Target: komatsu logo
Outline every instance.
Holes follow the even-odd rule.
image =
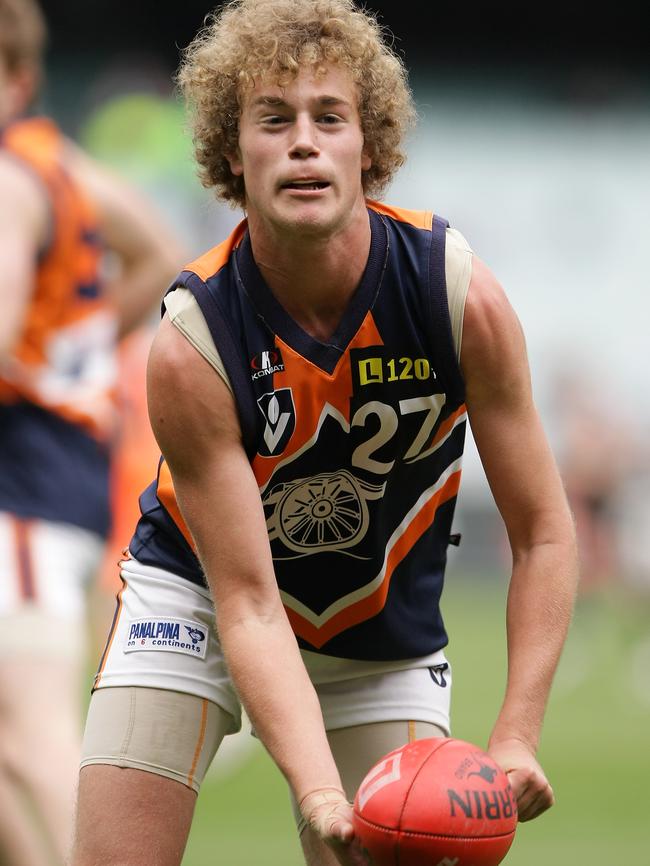
[[[128,632],[123,648],[123,652],[144,651],[166,651],[177,652],[205,658],[207,647],[207,629],[199,623],[182,619],[162,618],[132,620],[128,625]]]
[[[276,348],[264,351],[254,356],[249,363],[252,371],[251,378],[255,380],[274,373],[284,371],[284,363],[279,349]]]

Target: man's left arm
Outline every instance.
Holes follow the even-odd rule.
[[[495,277],[481,260],[475,258],[464,318],[461,363],[466,385],[466,400],[472,432],[494,498],[506,526],[513,562],[507,605],[508,673],[504,700],[489,740],[489,752],[507,772],[517,799],[520,821],[532,819],[554,804],[553,791],[535,757],[551,686],[571,619],[577,583],[578,569],[574,524],[557,467],[534,403],[524,336],[517,317]]]

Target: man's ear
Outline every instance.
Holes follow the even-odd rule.
[[[372,160],[369,154],[368,154],[365,149],[362,151],[361,164],[362,171],[367,171],[371,168]]]
[[[231,154],[226,154],[226,158],[229,163],[231,171],[234,176],[243,176],[243,165],[239,149],[237,149],[235,153]]]

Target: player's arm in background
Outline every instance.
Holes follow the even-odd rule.
[[[158,310],[164,293],[189,257],[186,251],[152,202],[113,170],[99,163],[70,142],[67,156],[71,172],[94,202],[100,218],[102,241],[112,256],[106,291],[112,300],[118,315],[118,337],[122,338],[146,322],[154,310]]]
[[[466,385],[466,400],[472,431],[491,491],[506,527],[513,560],[507,607],[508,676],[504,700],[489,740],[489,752],[508,773],[517,800],[520,820],[531,820],[553,804],[553,791],[536,758],[547,700],[572,615],[578,572],[574,526],[561,479],[534,403],[524,335],[518,319],[497,280],[484,263],[475,257],[464,317],[461,363]]]
[[[232,679],[256,733],[289,783],[298,802],[319,803],[318,789],[329,788],[333,801],[303,810],[313,825],[334,848],[341,863],[350,866],[363,863],[360,850],[346,844],[352,836],[351,809],[343,794],[341,780],[327,741],[319,701],[304,666],[295,637],[282,604],[274,572],[260,492],[244,448],[234,400],[228,387],[178,330],[164,317],[151,349],[146,380],[151,426],[172,474],[177,501],[194,540],[215,601],[217,630]]]
[[[2,314],[0,318],[0,363],[8,358],[22,331],[24,319],[34,286],[34,264],[37,260],[38,253],[45,243],[48,221],[48,205],[44,190],[39,181],[9,156],[0,154],[0,296]]]

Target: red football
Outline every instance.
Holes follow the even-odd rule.
[[[360,785],[354,800],[354,822],[356,833],[375,866],[495,866],[503,860],[513,841],[517,823],[516,803],[506,774],[482,749],[468,742],[452,738],[428,738],[415,741],[389,753],[371,768]]]

